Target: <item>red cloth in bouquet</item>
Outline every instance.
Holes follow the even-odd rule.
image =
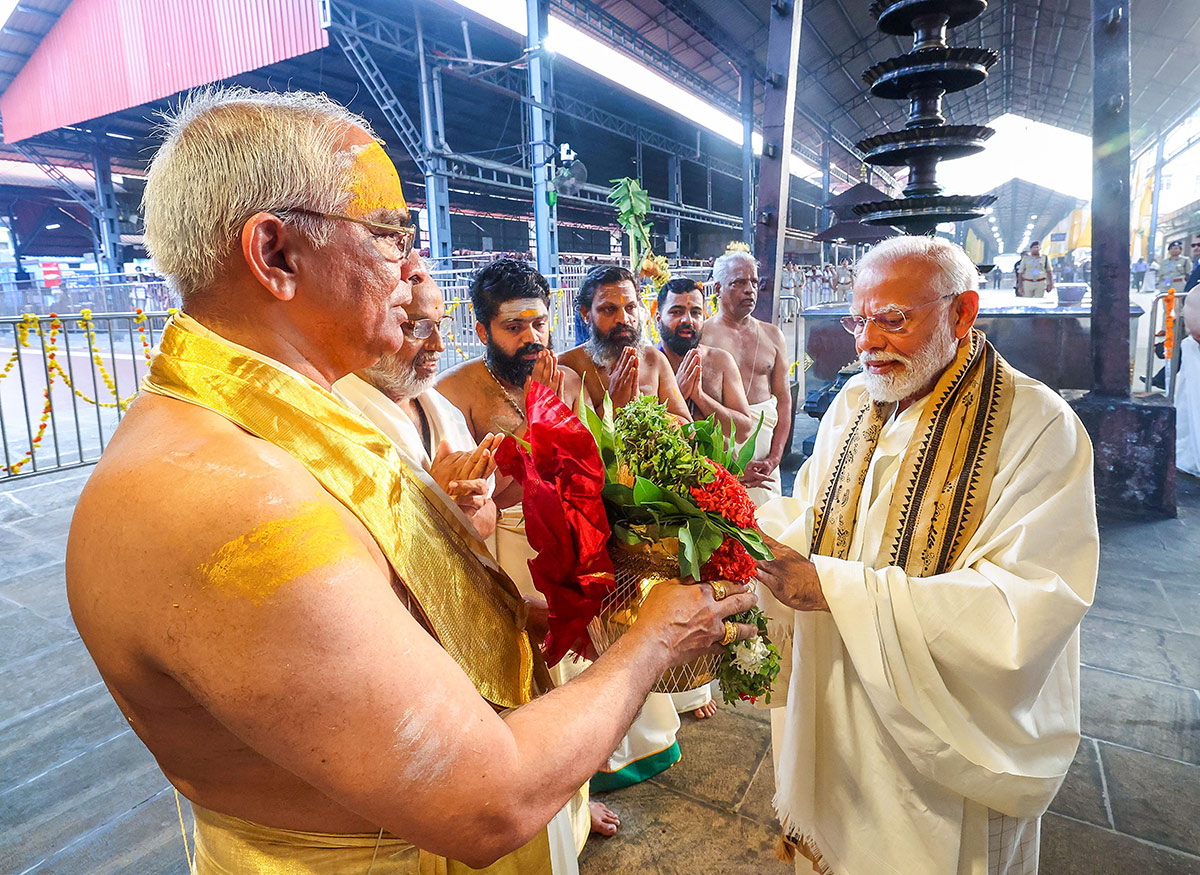
[[[614,587],[613,566],[605,547],[611,533],[601,495],[605,484],[605,470],[593,436],[573,412],[548,388],[534,381],[526,397],[528,452],[511,435],[502,442],[495,455],[500,472],[522,484],[526,537],[537,555],[528,562],[534,585],[546,598],[549,611],[549,631],[542,651],[548,664],[554,666],[570,649],[582,654],[588,650],[587,625],[598,613],[604,598]]]

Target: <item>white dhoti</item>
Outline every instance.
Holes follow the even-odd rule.
[[[778,401],[773,395],[763,401],[749,405],[751,429],[757,428],[761,415],[762,423],[756,438],[753,459],[760,460],[767,457],[770,453],[775,431],[779,424]],[[771,499],[782,495],[780,473],[778,469],[773,474],[769,485],[747,489],[750,497],[757,507]]]
[[[693,689],[669,694],[677,712],[681,714],[694,711],[707,705],[712,701],[711,686],[707,684]]]
[[[1195,338],[1188,336],[1182,340],[1180,347],[1181,360],[1175,389],[1174,402],[1177,411],[1176,468],[1196,476],[1200,476],[1200,347]]]
[[[680,723],[674,702],[669,694],[650,694],[628,732],[602,769],[591,781],[591,791],[616,789],[640,782],[666,769],[679,760],[680,754],[676,736]],[[541,597],[534,587],[527,562],[536,555],[526,539],[523,513],[520,504],[501,511],[492,543],[497,561],[524,595]],[[569,654],[549,671],[556,684],[566,683],[590,664]]]

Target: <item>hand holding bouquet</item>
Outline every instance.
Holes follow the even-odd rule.
[[[658,582],[675,577],[749,584],[756,575],[756,560],[773,558],[757,529],[754,506],[736,476],[748,460],[754,441],[736,455],[713,419],[680,425],[655,398],[640,397],[614,412],[607,398],[602,416],[581,405],[577,418],[550,392],[536,383],[527,394],[530,428],[523,448],[511,437],[496,455],[502,472],[515,476],[523,484],[527,534],[539,556],[530,562],[531,577],[550,605],[546,659],[553,664],[568,648],[580,651],[585,626],[599,651],[634,623],[644,594]],[[707,656],[665,674],[657,691],[683,690],[719,678],[725,700],[770,698],[770,686],[779,671],[779,653],[766,636],[766,621],[757,607],[730,618],[759,628],[759,637],[728,645],[719,657]]]

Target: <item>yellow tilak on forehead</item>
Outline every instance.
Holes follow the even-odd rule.
[[[357,147],[350,188],[351,199],[346,214],[353,218],[362,218],[382,210],[393,211],[406,211],[407,207],[399,177],[394,164],[377,141],[362,147]]]
[[[318,568],[333,565],[352,556],[356,551],[354,542],[347,534],[343,521],[335,510],[328,505],[312,502],[303,505],[295,516],[262,523],[249,532],[225,543],[197,570],[207,583],[228,594],[247,598],[255,604],[262,604],[282,586]]]

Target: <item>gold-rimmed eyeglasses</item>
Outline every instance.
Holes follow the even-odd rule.
[[[929,302],[904,310],[897,307],[892,307],[875,314],[868,316],[849,315],[842,317],[840,321],[844,329],[849,333],[856,335],[863,331],[868,322],[873,322],[880,330],[891,333],[899,332],[904,329],[911,314],[917,311],[934,305],[948,298],[956,297],[958,293],[949,293]]]
[[[319,218],[351,222],[364,227],[372,234],[376,248],[385,259],[394,262],[402,262],[408,259],[413,249],[417,228],[412,225],[400,226],[360,219],[338,214],[332,214],[300,208],[289,208],[279,212],[303,215]]]

